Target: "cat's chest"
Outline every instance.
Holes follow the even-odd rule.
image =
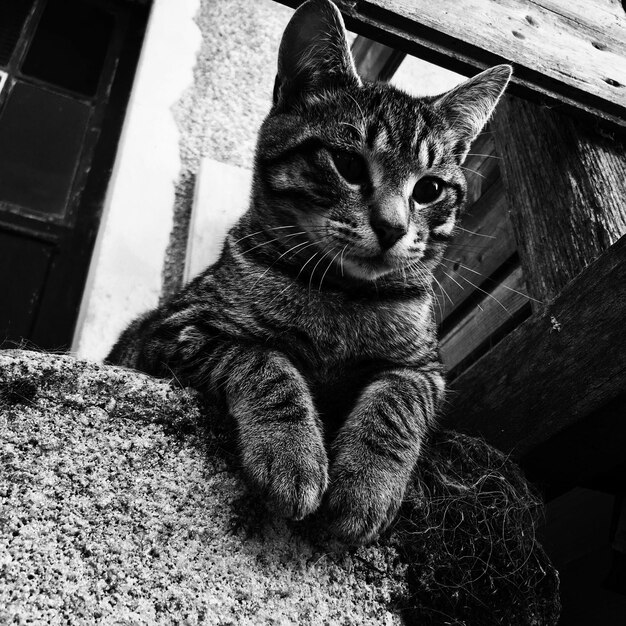
[[[313,371],[321,378],[335,378],[340,371],[363,368],[368,369],[371,363],[383,363],[408,365],[421,359],[426,352],[432,348],[432,334],[428,302],[420,301],[385,303],[330,303],[319,300],[294,308],[291,329],[287,333],[287,350],[298,360],[306,360]]]

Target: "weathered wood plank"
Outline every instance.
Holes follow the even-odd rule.
[[[542,301],[552,299],[564,285],[626,232],[626,212],[623,205],[626,194],[626,143],[603,136],[568,117],[513,97],[507,97],[501,101],[492,119],[494,134],[509,210],[530,295]]]
[[[490,290],[493,286],[493,281],[489,278],[516,253],[516,244],[511,224],[507,214],[507,208],[501,183],[499,179],[468,211],[461,222],[459,231],[445,253],[444,258],[434,274],[439,284],[435,283],[436,289],[443,293],[439,299],[441,306],[437,308],[438,324],[445,320],[471,297],[477,287]]]
[[[351,48],[352,53],[358,73],[364,79],[373,81],[378,80],[388,80],[394,73],[404,58],[404,53],[363,37],[360,36],[355,38]]]
[[[541,312],[533,315],[454,381],[450,396],[447,420],[457,428],[485,436],[490,443],[519,457],[567,427],[578,422],[621,394],[626,392],[626,241],[624,236],[562,290],[561,294]]]
[[[493,346],[496,342],[493,338],[503,326],[509,326],[516,323],[519,313],[528,304],[528,300],[523,294],[525,287],[521,268],[517,266],[492,289],[483,294],[483,298],[446,334],[440,339],[440,351],[443,363],[447,371],[452,371],[472,356],[477,350],[486,349]]]
[[[510,62],[516,67],[512,83],[517,94],[534,99],[543,98],[558,102],[579,111],[596,116],[622,128],[626,128],[626,19],[623,6],[616,0],[448,0],[336,0],[344,15],[348,28],[377,41],[466,75],[500,62]],[[300,0],[277,0],[294,8],[300,4]]]

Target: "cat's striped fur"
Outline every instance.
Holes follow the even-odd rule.
[[[114,347],[107,361],[137,368],[158,376],[172,376],[225,403],[236,422],[241,460],[250,480],[282,514],[298,519],[316,510],[324,498],[336,532],[348,541],[369,541],[393,519],[429,428],[433,428],[444,390],[432,312],[431,273],[439,259],[465,197],[465,180],[460,166],[470,143],[487,119],[509,78],[509,67],[494,68],[443,97],[417,100],[385,84],[362,84],[354,71],[340,14],[329,0],[310,0],[296,11],[282,39],[273,107],[259,134],[251,207],[229,234],[219,261],[185,287],[176,298],[132,323]],[[439,181],[442,193],[434,201],[417,202],[426,196],[414,186],[426,176]]]

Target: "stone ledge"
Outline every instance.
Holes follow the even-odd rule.
[[[214,437],[205,431],[194,394],[132,371],[75,360],[71,357],[20,351],[0,351],[0,622],[143,624],[400,624],[392,604],[405,593],[404,573],[393,547],[378,546],[349,550],[317,536],[313,528],[270,518],[245,493],[240,479],[228,469]]]

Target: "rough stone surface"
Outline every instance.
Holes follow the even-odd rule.
[[[196,398],[190,393],[135,372],[78,361],[70,357],[18,351],[0,351],[0,623],[211,624],[399,624],[392,606],[405,594],[404,573],[392,548],[381,546],[348,550],[326,539],[314,520],[305,525],[274,520],[258,503],[245,493],[239,476],[228,468],[218,439],[205,430]]]
[[[202,0],[196,21],[202,35],[202,40],[195,67],[193,84],[187,89],[174,109],[174,114],[180,133],[180,150],[182,169],[176,185],[176,198],[174,210],[174,226],[164,267],[164,298],[169,296],[181,286],[188,230],[196,177],[201,158],[207,156],[229,164],[252,168],[257,132],[270,107],[277,63],[277,55],[282,33],[293,11],[272,0]]]

